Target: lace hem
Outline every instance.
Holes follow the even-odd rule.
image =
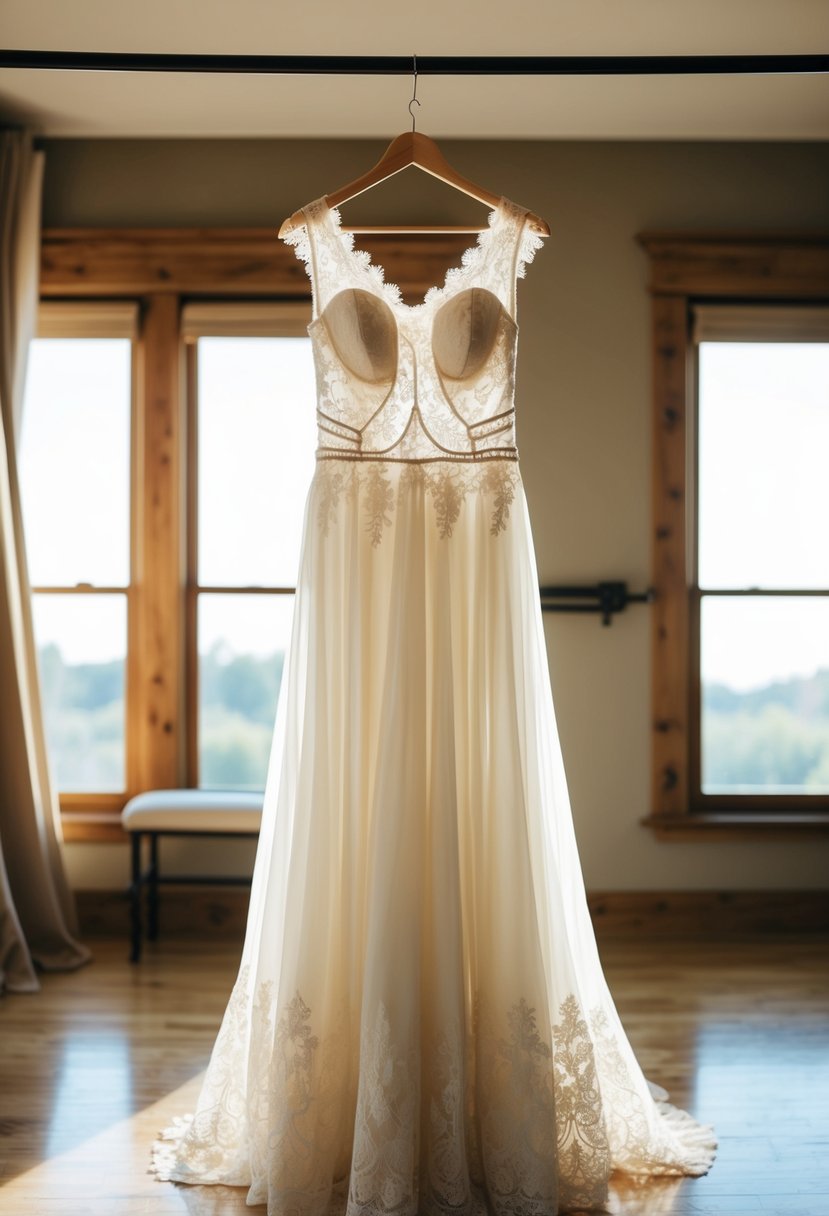
[[[609,1027],[600,1008],[587,1016],[572,993],[562,1002],[556,1024],[539,1026],[535,1010],[523,998],[497,1016],[474,1000],[472,1022],[466,1033],[457,1021],[440,1032],[430,1047],[423,1101],[428,1111],[428,1151],[419,1166],[411,1148],[418,1142],[421,1119],[414,1077],[421,1069],[413,1044],[397,1040],[382,1001],[372,1022],[362,1025],[358,1093],[348,1081],[350,1050],[340,1024],[314,1025],[312,1010],[298,992],[283,1010],[274,1037],[260,1033],[274,1024],[271,986],[262,984],[251,1004],[247,970],[238,981],[228,1007],[227,1024],[238,1028],[238,1013],[247,1008],[252,1020],[247,1033],[225,1040],[217,1087],[209,1069],[196,1114],[179,1117],[161,1132],[152,1147],[149,1170],[157,1179],[249,1187],[248,1203],[267,1202],[269,1212],[332,1216],[347,1195],[347,1210],[385,1215],[402,1210],[419,1188],[424,1210],[438,1214],[471,1206],[483,1212],[529,1216],[580,1209],[604,1209],[610,1175],[616,1170],[630,1177],[700,1175],[710,1169],[716,1145],[713,1129],[671,1104],[641,1093],[617,1044],[607,1057]],[[267,1081],[266,1092],[245,1092],[251,1058]]]
[[[634,1183],[640,1184],[649,1180],[669,1183],[684,1176],[703,1176],[709,1172],[715,1159],[718,1141],[713,1125],[699,1123],[687,1112],[666,1101],[658,1101],[656,1105],[662,1122],[683,1149],[685,1156],[681,1172],[660,1175],[645,1171],[620,1170]],[[174,1180],[177,1157],[182,1143],[193,1121],[193,1113],[188,1113],[173,1118],[173,1123],[160,1131],[151,1147],[151,1157],[147,1172],[161,1182]],[[471,1188],[477,1216],[484,1216],[490,1212],[480,1188],[473,1184]],[[579,1206],[590,1208],[590,1199],[582,1193]],[[560,1101],[563,1090],[559,1089],[555,1097]]]
[[[681,1173],[690,1176],[702,1176],[709,1171],[716,1156],[718,1141],[713,1125],[700,1123],[687,1112],[666,1101],[658,1101],[656,1105],[663,1125],[671,1133],[671,1137],[681,1146],[683,1156]],[[642,1176],[653,1176],[647,1172],[643,1172]]]
[[[193,1122],[193,1113],[189,1112],[181,1116],[175,1116],[172,1123],[160,1131],[152,1145],[150,1161],[147,1172],[154,1175],[158,1181],[168,1181],[172,1180],[181,1143]]]
[[[594,1046],[605,1120],[612,1149],[614,1166],[627,1174],[635,1176],[674,1175],[686,1174],[696,1176],[707,1172],[713,1161],[717,1143],[712,1126],[701,1123],[666,1100],[666,1090],[647,1082],[652,1105],[641,1100],[641,1087],[637,1083],[632,1070],[636,1067],[625,1039],[615,1030],[605,1009],[596,1008],[590,1016],[591,1039]]]

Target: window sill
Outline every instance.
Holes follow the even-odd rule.
[[[127,843],[128,837],[121,824],[120,815],[112,812],[87,812],[65,811],[60,815],[64,841],[70,843],[86,842],[109,843]]]
[[[639,821],[653,831],[657,839],[665,841],[744,840],[751,838],[762,839],[797,838],[829,834],[829,812],[825,811],[755,813],[707,812],[669,815],[665,814],[652,814]]]

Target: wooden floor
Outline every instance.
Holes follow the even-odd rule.
[[[158,1129],[192,1107],[236,969],[236,948],[180,942],[159,943],[138,967],[130,967],[122,943],[99,942],[92,965],[74,974],[44,976],[41,994],[0,999],[0,1213],[16,1216],[93,1216],[264,1213],[245,1206],[243,1190],[161,1184],[146,1172],[150,1142]],[[812,939],[731,942],[645,941],[604,941],[605,971],[631,1040],[648,1077],[668,1088],[674,1101],[716,1126],[720,1142],[718,1159],[708,1177],[634,1189],[619,1180],[607,1211],[637,1216],[829,1216],[829,943]]]

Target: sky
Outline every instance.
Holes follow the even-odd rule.
[[[701,588],[829,588],[829,343],[728,343],[701,343],[699,367],[699,575]],[[757,687],[791,675],[810,675],[819,667],[829,668],[829,598],[752,600],[704,599],[701,636],[703,680],[724,682],[739,690]]]
[[[700,583],[703,588],[829,588],[829,490],[829,344],[704,343],[700,352]],[[293,585],[297,567],[305,501],[315,463],[314,381],[310,345],[307,338],[199,338],[199,571],[202,584]],[[128,576],[130,345],[125,339],[40,339],[30,351],[21,446],[21,482],[31,582],[37,586],[86,580],[96,585],[123,585]],[[761,601],[718,597],[704,600],[702,631],[703,678],[743,690],[829,667],[829,599],[768,598]],[[126,621],[124,597],[35,596],[38,645],[55,640],[69,663],[103,661],[125,655]],[[222,638],[238,653],[266,655],[287,645],[292,597],[204,596],[199,625],[199,650],[205,651]]]

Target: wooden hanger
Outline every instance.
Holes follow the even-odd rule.
[[[326,205],[333,208],[388,179],[409,166],[414,166],[430,174],[451,187],[487,205],[493,209],[500,203],[500,197],[462,176],[448,164],[435,141],[415,130],[415,119],[412,113],[412,130],[405,132],[394,139],[378,162],[364,174],[325,197]],[[380,226],[343,226],[343,231],[358,233],[480,233],[483,226],[433,226],[417,225]],[[294,213],[281,224],[278,234],[281,239],[306,220],[301,210]],[[549,224],[534,213],[527,212],[527,222],[531,230],[542,236],[550,236]],[[413,104],[420,104],[416,96],[417,74],[415,57],[414,64],[414,94],[409,104],[409,113]]]

